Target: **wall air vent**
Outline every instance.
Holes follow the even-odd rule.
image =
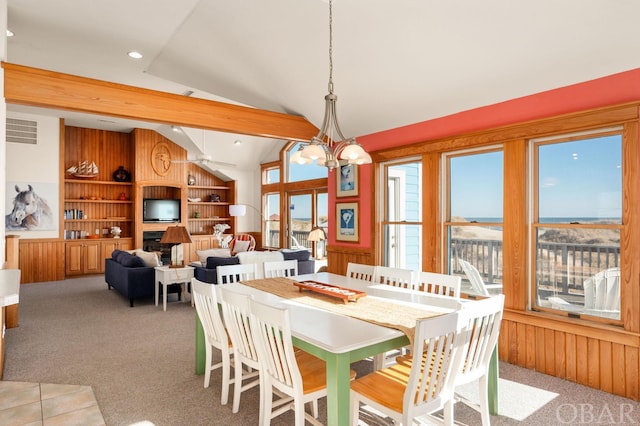
[[[9,142],[27,144],[37,144],[37,121],[9,118],[7,118],[6,123],[6,141]]]

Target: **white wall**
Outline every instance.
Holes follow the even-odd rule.
[[[6,161],[6,104],[4,96],[4,69],[0,67],[0,200],[4,199],[5,187]],[[7,57],[7,43],[6,38],[8,7],[7,6],[7,0],[0,0],[0,61],[6,61]],[[0,232],[0,266],[4,264],[6,258],[5,253],[5,232],[3,226]],[[3,207],[0,211],[4,211]]]
[[[52,230],[14,231],[6,231],[7,234],[18,235],[22,238],[57,238],[61,235],[58,228],[59,220],[60,177],[59,164],[60,152],[59,148],[60,140],[59,118],[13,112],[9,112],[6,117],[34,121],[38,122],[38,144],[6,143],[6,173],[2,174],[5,180],[1,185],[4,194],[2,198],[5,215],[11,212],[10,204],[16,193],[13,183],[28,183],[54,189],[55,192],[44,194],[54,213],[53,222],[56,228]],[[2,134],[3,141],[7,140],[4,130]]]

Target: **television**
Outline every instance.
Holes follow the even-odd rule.
[[[171,223],[180,222],[181,217],[180,212],[180,200],[176,199],[143,199],[143,222],[156,222]]]

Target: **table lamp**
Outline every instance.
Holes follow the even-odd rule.
[[[164,233],[160,241],[161,244],[172,244],[171,251],[171,263],[168,267],[175,268],[184,267],[183,248],[183,243],[192,243],[190,235],[188,231],[184,226],[177,225],[168,227]]]
[[[307,237],[307,240],[310,241],[314,242],[323,241],[323,248],[321,252],[320,251],[319,259],[324,259],[325,255],[325,247],[324,242],[327,238],[326,239],[326,234],[323,228],[321,227],[314,227]]]

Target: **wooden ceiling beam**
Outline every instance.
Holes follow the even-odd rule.
[[[308,140],[317,133],[318,129],[303,117],[168,93],[19,65],[3,62],[4,74],[4,95],[7,103],[66,110],[138,120],[225,132],[280,139],[301,141]]]

